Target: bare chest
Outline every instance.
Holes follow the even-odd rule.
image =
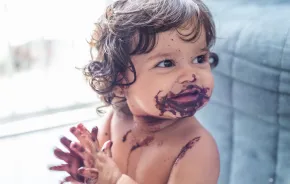
[[[144,183],[157,184],[167,183],[169,176],[175,160],[180,150],[180,149],[168,145],[166,141],[158,140],[152,138],[142,143],[142,140],[139,142],[130,138],[125,141],[119,139],[114,141],[116,144],[113,145],[112,150],[113,158],[119,167],[122,173],[126,174],[132,178],[140,184]]]

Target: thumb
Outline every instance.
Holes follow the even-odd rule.
[[[111,140],[109,140],[105,142],[101,150],[108,156],[111,158],[112,156],[112,151],[111,150],[113,143]]]

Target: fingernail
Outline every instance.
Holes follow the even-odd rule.
[[[71,127],[70,130],[71,132],[75,132],[76,131],[76,127]]]
[[[75,143],[73,143],[72,147],[73,145],[73,148],[78,148],[78,145]]]
[[[69,139],[64,136],[62,137],[61,137],[60,141],[63,142],[71,142]]]
[[[83,129],[84,127],[85,126],[81,123],[77,125],[78,128]]]
[[[94,132],[98,131],[98,127],[96,126],[94,127],[93,127],[92,131]]]
[[[83,132],[84,130],[85,129],[83,124],[80,124],[77,126],[78,130],[78,131]]]
[[[59,148],[55,148],[54,151],[54,153],[62,153],[62,152]]]
[[[83,174],[85,169],[82,167],[78,169],[78,172],[81,174]]]
[[[97,139],[98,131],[98,127],[94,127],[92,130],[91,136],[92,134],[92,140],[95,142]]]

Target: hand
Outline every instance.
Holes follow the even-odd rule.
[[[60,183],[69,182],[76,184],[79,184],[84,182],[84,177],[78,174],[78,172],[77,172],[79,168],[85,166],[90,166],[85,164],[84,165],[83,158],[79,154],[72,149],[72,145],[76,145],[80,147],[80,143],[71,143],[73,142],[65,137],[62,137],[59,141],[67,148],[69,152],[65,152],[58,148],[57,147],[54,151],[55,156],[60,159],[67,163],[68,164],[64,164],[56,166],[51,167],[48,169],[55,171],[63,171],[67,172],[70,176],[67,177]],[[91,145],[93,142],[95,147],[98,147],[98,143],[97,139],[98,129],[97,127],[93,127],[91,134],[90,132],[86,130],[87,136],[87,137],[91,137],[90,138]],[[75,128],[76,127],[71,127],[71,133]],[[88,143],[83,143],[86,144]]]
[[[81,145],[75,143],[71,144],[71,148],[83,159],[85,167],[79,168],[79,174],[85,177],[85,183],[92,184],[115,184],[120,177],[121,177],[121,173],[115,162],[113,161],[112,156],[111,149],[112,145],[112,141],[108,141],[103,145],[102,149],[99,148],[99,144],[98,140],[94,138],[95,133],[92,130],[92,138],[89,132],[81,123],[75,128],[71,128],[71,131],[77,138],[80,141]]]
[[[83,167],[78,170],[79,174],[86,178],[86,183],[89,184],[116,184],[122,174],[118,167],[111,157],[112,157],[111,150],[112,145],[112,141],[107,141],[103,146],[101,150],[102,151],[97,152],[94,156],[89,153],[84,149],[79,148],[79,150],[83,150],[81,151],[83,152],[78,154],[83,154],[83,157],[87,157],[89,159],[93,156],[95,161],[94,163],[95,167],[93,168]]]

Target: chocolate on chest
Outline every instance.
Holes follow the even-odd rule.
[[[145,137],[138,140],[131,136],[130,137],[128,132],[128,135],[119,137],[112,149],[113,153],[113,157],[121,170],[123,174],[124,173],[135,179],[141,183],[166,183],[167,180],[170,174],[171,169],[174,163],[176,155],[178,154],[178,149],[170,146],[165,142],[157,139],[152,136]],[[174,150],[168,150],[169,148]]]

